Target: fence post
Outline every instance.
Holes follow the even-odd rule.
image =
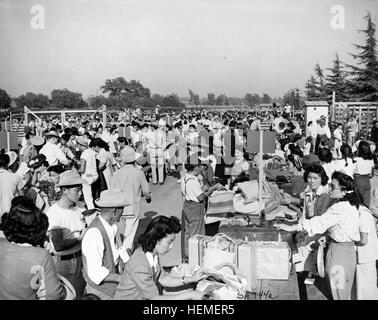
[[[24,114],[25,126],[29,125],[28,124],[28,109],[25,105],[24,108]]]

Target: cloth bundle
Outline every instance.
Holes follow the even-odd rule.
[[[208,200],[208,208],[206,213],[209,214],[232,213],[236,212],[235,211],[233,202],[234,194],[232,191],[214,191],[211,195]]]

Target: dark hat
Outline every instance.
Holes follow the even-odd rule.
[[[31,133],[32,132],[32,128],[29,126],[25,126],[24,129],[24,133]]]
[[[35,156],[31,158],[31,159],[28,163],[28,167],[34,169],[35,169],[41,166],[44,161],[46,161],[46,156],[43,154],[39,154]]]

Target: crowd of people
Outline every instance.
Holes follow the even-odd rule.
[[[299,246],[306,246],[317,235],[327,235],[328,248],[326,262],[327,279],[333,299],[378,299],[377,278],[375,262],[378,257],[378,244],[375,219],[378,215],[378,195],[371,191],[370,178],[374,175],[375,157],[378,122],[375,122],[369,140],[359,139],[356,119],[353,115],[346,125],[340,124],[331,132],[325,117],[301,126],[303,118],[292,116],[291,108],[285,106],[281,114],[276,110],[266,112],[234,111],[230,112],[202,111],[148,115],[137,112],[124,121],[105,124],[98,119],[82,121],[78,118],[61,124],[57,119],[45,121],[31,121],[26,128],[19,151],[1,152],[0,157],[0,256],[0,299],[67,299],[74,296],[78,299],[205,299],[204,293],[193,290],[167,296],[163,295],[164,288],[175,287],[197,282],[206,277],[206,273],[199,268],[191,277],[173,277],[159,265],[159,256],[169,251],[176,236],[180,231],[185,233],[182,261],[188,261],[188,239],[194,235],[205,235],[205,213],[208,199],[215,190],[232,189],[237,182],[249,180],[260,159],[257,154],[248,152],[248,132],[261,130],[263,121],[276,133],[275,150],[269,157],[276,160],[289,175],[284,183],[292,186],[291,194],[285,193],[285,203],[296,203],[303,208],[299,223],[293,226],[278,223],[277,228],[295,232]],[[151,202],[152,198],[149,183],[164,185],[167,175],[175,174],[183,197],[182,221],[162,214],[154,218],[140,237],[136,237],[143,201]],[[343,286],[335,285],[335,268],[341,266],[344,271]]]

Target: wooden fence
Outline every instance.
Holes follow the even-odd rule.
[[[332,120],[333,124],[341,123],[345,125],[351,115],[355,115],[359,124],[359,131],[360,135],[369,135],[372,127],[373,122],[378,119],[378,103],[370,102],[336,102],[333,108],[332,116]]]

